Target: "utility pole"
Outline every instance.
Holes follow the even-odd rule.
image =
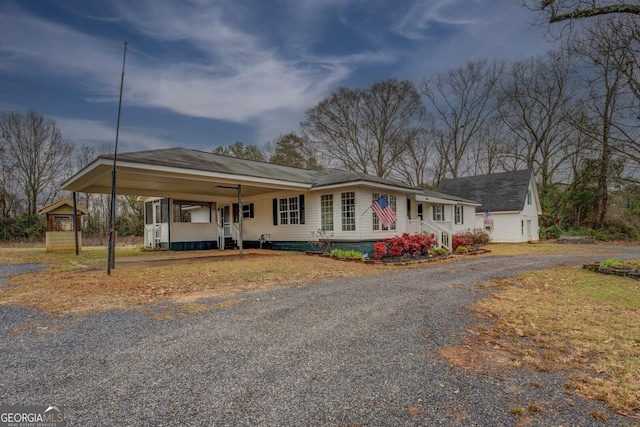
[[[110,215],[109,238],[108,255],[107,270],[107,274],[111,275],[111,269],[115,267],[115,208],[116,186],[116,168],[119,132],[121,111],[123,87],[125,71],[125,66],[127,47],[127,42],[124,42],[124,51],[122,67],[119,101],[118,108],[116,133],[113,163],[111,186]]]

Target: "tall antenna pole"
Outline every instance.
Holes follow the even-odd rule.
[[[115,209],[116,187],[116,168],[118,145],[120,121],[122,101],[123,85],[124,81],[127,46],[127,42],[124,42],[124,51],[122,69],[119,99],[117,121],[115,144],[113,161],[113,165],[111,185],[110,215],[109,236],[108,256],[107,269],[107,274],[111,275],[111,269],[115,267]]]

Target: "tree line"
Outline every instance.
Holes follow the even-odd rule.
[[[596,6],[592,0],[548,0],[542,3],[523,0],[549,28],[558,38],[556,51],[514,63],[480,60],[414,82],[392,78],[361,88],[340,87],[306,111],[299,128],[259,147],[238,142],[213,149],[214,153],[310,169],[334,167],[359,171],[428,188],[436,188],[441,179],[529,168],[535,172],[544,214],[541,226],[551,234],[570,229],[612,230],[616,237],[637,235],[640,210],[637,169],[640,162],[638,123],[640,116],[640,85],[638,61],[640,30],[634,9],[613,10],[605,4],[597,7],[598,13],[588,12]],[[32,112],[13,112],[0,115],[0,238],[31,235],[37,224],[37,209],[60,196],[60,182],[100,154],[111,152],[109,145],[96,148],[76,144],[62,137],[53,120]],[[120,197],[118,207],[118,233],[142,233],[142,209],[134,198]],[[105,195],[80,195],[80,203],[90,206],[89,230],[105,231],[109,206]]]

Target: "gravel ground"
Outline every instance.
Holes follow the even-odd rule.
[[[155,320],[148,310],[104,313],[82,316],[46,316],[23,308],[0,306],[0,356],[0,405],[58,405],[64,408],[67,426],[433,426],[572,426],[633,425],[632,421],[608,410],[603,404],[565,393],[563,374],[522,369],[483,374],[455,367],[437,353],[440,348],[458,343],[477,322],[466,309],[482,296],[475,285],[491,279],[511,276],[521,271],[604,259],[612,256],[640,258],[640,249],[625,247],[610,255],[544,255],[514,258],[498,257],[466,257],[451,263],[401,270],[389,269],[389,273],[375,277],[339,280],[251,293],[231,308],[214,309],[171,320]],[[543,410],[524,419],[510,414],[511,408],[524,407],[534,403]],[[594,411],[611,414],[604,424],[589,414]],[[221,300],[206,301],[211,307]]]

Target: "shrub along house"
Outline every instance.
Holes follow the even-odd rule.
[[[145,204],[145,247],[181,250],[239,247],[268,247],[287,250],[309,250],[312,236],[320,230],[330,237],[335,247],[370,252],[374,243],[402,233],[427,232],[434,235],[441,245],[450,249],[450,237],[455,231],[473,228],[475,207],[479,204],[472,201],[357,172],[334,169],[315,171],[218,155],[184,148],[172,148],[119,154],[117,159],[116,194],[138,196]],[[90,193],[111,193],[112,155],[99,157],[68,180],[62,187],[65,191]],[[386,227],[371,206],[382,195],[395,214],[395,222]]]
[[[536,184],[532,170],[527,169],[515,171],[497,173],[478,176],[447,179],[443,180],[438,187],[438,191],[478,201],[475,211],[474,228],[483,228],[489,233],[493,242],[526,242],[539,240],[539,215],[542,213]]]

